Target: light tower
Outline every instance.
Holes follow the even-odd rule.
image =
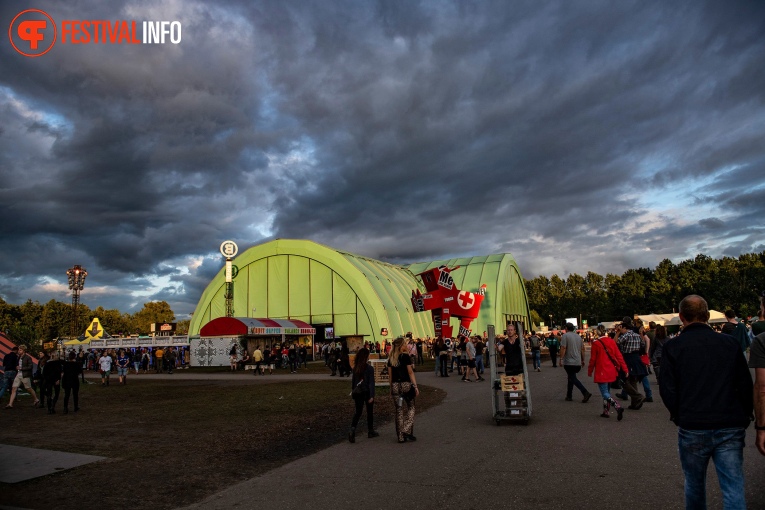
[[[221,254],[226,258],[225,281],[226,286],[224,295],[226,303],[226,317],[234,317],[234,308],[233,304],[234,300],[234,285],[233,280],[238,272],[237,268],[232,264],[232,260],[238,252],[238,248],[235,242],[228,240],[222,243],[220,247]]]
[[[77,310],[80,298],[80,293],[84,287],[85,280],[88,274],[84,267],[76,265],[67,270],[68,282],[68,286],[72,293],[72,316],[70,324],[70,338],[77,338],[79,329],[79,320]]]

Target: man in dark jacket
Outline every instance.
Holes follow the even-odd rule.
[[[706,508],[706,475],[709,458],[713,459],[718,475],[725,508],[745,508],[743,465],[744,432],[751,422],[753,410],[753,385],[746,361],[736,341],[730,336],[714,332],[707,324],[709,313],[706,301],[698,295],[689,295],[680,302],[679,313],[683,328],[682,333],[669,341],[663,346],[660,391],[664,404],[670,413],[670,418],[678,427],[679,454],[685,478],[685,508]]]
[[[42,370],[43,382],[43,391],[47,401],[48,411],[49,414],[54,414],[56,404],[60,394],[60,387],[63,365],[60,359],[54,354],[53,358],[47,361]]]

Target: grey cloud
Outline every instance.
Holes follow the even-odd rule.
[[[526,275],[596,271],[603,274],[685,257],[702,248],[717,256],[761,247],[763,132],[765,82],[762,5],[713,2],[680,4],[491,2],[328,2],[298,5],[274,1],[183,2],[145,2],[100,2],[50,5],[53,17],[115,19],[177,13],[185,27],[180,47],[59,46],[43,59],[23,59],[0,43],[0,219],[0,260],[5,261],[0,295],[23,300],[23,286],[47,275],[62,282],[61,272],[72,263],[87,265],[95,281],[118,290],[104,300],[128,309],[144,298],[133,297],[159,279],[171,284],[151,293],[188,313],[221,263],[214,254],[220,241],[231,237],[244,246],[275,237],[309,238],[338,248],[399,263],[510,250]],[[657,211],[643,199],[673,191],[697,198],[686,211]],[[0,18],[9,22],[17,7],[0,5]],[[204,262],[189,273],[179,267],[200,256]]]

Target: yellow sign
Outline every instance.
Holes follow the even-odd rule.
[[[98,318],[94,318],[91,323],[88,327],[85,332],[85,339],[87,340],[104,338],[105,332]]]

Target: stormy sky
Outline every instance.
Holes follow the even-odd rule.
[[[396,263],[510,251],[526,277],[588,271],[621,273],[631,267],[653,267],[665,257],[677,261],[703,253],[716,257],[765,250],[765,3],[752,1],[699,2],[379,1],[109,1],[83,0],[74,2],[36,2],[60,25],[61,20],[177,20],[183,24],[180,45],[57,45],[41,58],[18,55],[0,30],[0,296],[10,302],[68,300],[65,269],[80,263],[89,271],[82,302],[132,312],[149,300],[167,300],[180,318],[193,311],[203,289],[223,263],[217,246],[231,238],[243,249],[272,238],[301,238]],[[16,1],[0,3],[0,26],[7,27],[22,8]]]

